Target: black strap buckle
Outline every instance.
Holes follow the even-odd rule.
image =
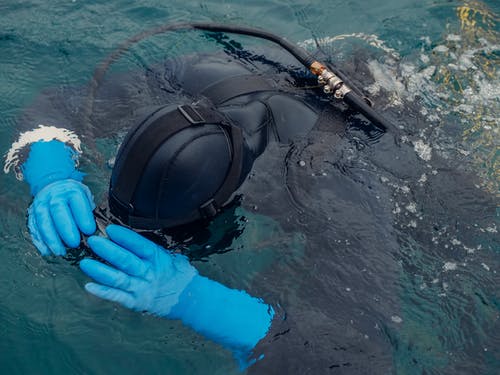
[[[194,125],[198,124],[202,124],[206,123],[205,119],[204,118],[193,106],[189,105],[181,105],[177,107],[177,108],[181,114],[185,117],[187,121]]]

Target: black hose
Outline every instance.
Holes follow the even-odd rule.
[[[398,128],[378,113],[367,103],[365,99],[361,97],[353,91],[352,91],[344,95],[343,100],[348,106],[364,115],[369,121],[382,130],[387,131],[388,129],[396,134],[399,132]]]
[[[309,52],[295,44],[290,42],[283,38],[269,32],[260,29],[245,27],[218,24],[206,23],[198,23],[196,24],[192,24],[194,29],[205,30],[203,31],[225,32],[253,36],[271,41],[281,46],[290,53],[308,69],[315,60]]]
[[[86,126],[90,124],[90,117],[93,111],[93,105],[96,92],[110,65],[129,49],[134,44],[150,36],[160,34],[171,31],[184,30],[199,30],[217,32],[224,32],[244,35],[256,37],[271,41],[281,46],[292,55],[308,69],[310,69],[315,60],[309,52],[293,43],[290,42],[283,38],[269,32],[259,29],[241,26],[236,26],[213,23],[184,23],[165,25],[159,27],[136,35],[127,40],[123,43],[98,66],[94,72],[90,85],[84,112],[84,121]],[[358,111],[377,126],[383,130],[390,129],[397,130],[394,126],[371,108],[361,96],[359,90],[354,89],[343,98],[344,102],[357,111]],[[335,72],[337,69],[331,69]]]

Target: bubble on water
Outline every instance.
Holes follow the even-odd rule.
[[[449,51],[449,48],[447,46],[443,45],[439,45],[437,46],[432,50],[435,52],[441,53],[445,53]]]
[[[449,34],[448,36],[447,34],[446,40],[450,41],[455,42],[461,41],[462,39],[460,35],[453,34]]]
[[[432,149],[428,144],[425,144],[422,140],[418,140],[414,142],[414,149],[418,156],[423,160],[428,161],[431,159],[431,155]]]
[[[423,36],[419,38],[421,39],[419,40],[421,40],[425,43],[423,44],[430,45],[431,45],[431,40],[429,36]]]
[[[395,323],[398,323],[399,324],[403,322],[403,319],[400,317],[396,315],[392,315],[394,316],[391,316],[391,320]]]
[[[468,114],[473,114],[474,110],[474,106],[473,106],[470,104],[461,104],[455,107],[456,112],[457,111]]]
[[[409,211],[411,213],[415,214],[417,211],[417,207],[415,202],[412,202],[410,203],[405,207],[407,211]]]
[[[475,250],[474,248],[470,248],[464,245],[463,247],[465,251],[469,254],[474,254]]]
[[[402,192],[406,194],[410,193],[410,188],[407,186],[401,186],[400,188]]]
[[[456,270],[457,268],[457,263],[453,262],[445,262],[444,266],[443,264],[443,269],[445,272],[450,271]]]
[[[459,64],[458,68],[463,71],[467,71],[469,69],[477,70],[479,68],[473,64],[472,60],[474,56],[475,52],[473,51],[467,51],[461,55],[458,59]]]
[[[115,164],[116,160],[116,157],[113,157],[107,160],[107,164],[108,168],[113,168]]]
[[[486,231],[490,233],[497,233],[497,228],[495,224],[492,224],[494,225],[485,228]]]

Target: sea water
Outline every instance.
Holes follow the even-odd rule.
[[[297,361],[296,374],[306,374],[311,363],[320,363],[325,373],[362,373],[361,368],[371,367],[371,373],[424,374],[498,374],[500,370],[500,261],[498,208],[499,188],[499,3],[495,1],[277,1],[29,1],[1,1],[0,11],[0,148],[5,155],[21,129],[30,125],[18,123],[22,111],[46,90],[86,86],[95,68],[120,43],[134,34],[166,23],[192,21],[231,23],[268,29],[312,51],[319,47],[337,65],[358,75],[352,79],[403,132],[397,145],[390,135],[376,136],[363,119],[352,114],[348,135],[341,141],[326,131],[318,131],[289,145],[272,145],[257,163],[239,193],[240,201],[233,210],[216,219],[206,235],[169,239],[171,247],[190,254],[200,272],[233,288],[244,289],[287,311],[294,328],[286,334],[303,346],[282,357]],[[11,174],[1,174],[0,261],[0,369],[3,374],[239,374],[239,369],[229,352],[177,323],[134,312],[91,296],[82,289],[87,279],[76,265],[80,253],[61,258],[41,258],[31,243],[26,226],[26,210],[31,200],[28,188]],[[109,73],[143,69],[172,56],[200,51],[220,51],[224,46],[198,32],[150,37],[134,46],[115,63]],[[83,158],[81,167],[98,203],[105,201],[108,177],[122,134],[82,146],[92,157]],[[232,35],[232,39],[244,48],[266,43]]]

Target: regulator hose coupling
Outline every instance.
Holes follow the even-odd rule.
[[[318,76],[318,83],[323,86],[323,91],[327,94],[331,94],[337,99],[343,99],[346,94],[352,91],[345,83],[342,79],[330,70],[325,66],[319,62],[315,61],[311,66],[310,69],[313,73]]]
[[[395,126],[372,108],[372,104],[370,100],[359,95],[346,84],[341,77],[336,74],[324,64],[315,60],[309,67],[311,72],[318,77],[318,83],[323,86],[323,91],[327,94],[332,95],[336,99],[342,100],[351,108],[357,111],[367,118],[371,122],[380,129],[386,131],[389,129],[397,134],[398,130]]]

